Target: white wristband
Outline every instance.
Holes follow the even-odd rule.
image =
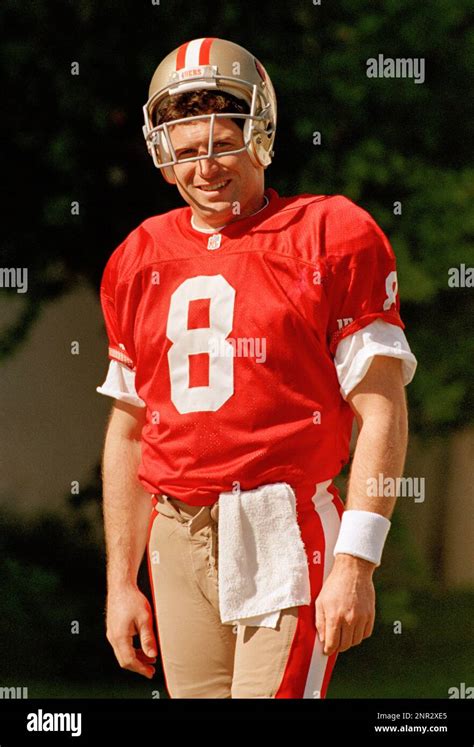
[[[381,562],[381,558],[385,541],[392,523],[385,517],[377,513],[361,510],[346,510],[343,514],[338,537],[333,554],[346,553],[367,560],[379,566]]]

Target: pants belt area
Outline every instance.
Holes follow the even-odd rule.
[[[152,500],[155,511],[176,520],[185,526],[188,534],[191,538],[206,526],[210,529],[204,531],[209,534],[206,544],[208,548],[207,567],[207,573],[210,577],[217,572],[217,554],[218,542],[217,538],[218,528],[218,501],[211,506],[196,506],[188,504],[178,499],[172,498],[164,494],[152,494]]]
[[[208,524],[210,518],[216,525],[218,522],[218,513],[219,511],[218,500],[211,506],[196,506],[188,504],[178,499],[172,498],[164,494],[152,494],[152,498],[153,504],[156,510],[165,515],[174,518],[180,522],[187,525],[190,534],[194,534],[204,526]]]

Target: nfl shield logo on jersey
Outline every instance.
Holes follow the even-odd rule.
[[[215,250],[219,248],[221,244],[222,236],[221,234],[214,234],[209,237],[208,242],[207,249],[210,250]]]

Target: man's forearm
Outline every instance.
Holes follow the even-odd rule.
[[[372,576],[380,561],[389,522],[396,500],[396,495],[384,495],[383,489],[372,491],[371,481],[375,480],[378,487],[380,474],[384,479],[400,477],[403,473],[408,437],[408,416],[399,360],[383,356],[376,356],[366,375],[350,395],[349,400],[358,422],[360,430],[351,467],[345,510],[334,551],[335,557],[333,566],[316,601],[316,626],[324,646],[324,653],[329,656],[357,644],[372,634],[375,616],[375,591]]]
[[[140,460],[140,442],[116,434],[109,428],[105,442],[102,471],[103,477],[103,504],[105,535],[107,555],[107,583],[109,590],[136,584],[138,571],[146,546],[151,507],[149,494],[143,488],[136,477]]]
[[[363,423],[357,441],[351,468],[347,493],[346,509],[364,510],[374,512],[390,518],[396,502],[396,496],[372,495],[369,487],[374,478],[379,485],[379,475],[383,475],[383,479],[400,477],[403,473],[407,449],[408,433],[408,423],[406,409],[402,408],[394,412],[388,411],[382,414],[375,414],[366,418]]]

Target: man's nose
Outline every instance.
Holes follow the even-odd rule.
[[[209,158],[203,158],[197,161],[196,162],[198,171],[201,176],[205,178],[211,175],[216,173],[219,169],[218,160],[214,156]],[[203,155],[207,153],[207,146],[202,154],[201,152],[199,155]]]

